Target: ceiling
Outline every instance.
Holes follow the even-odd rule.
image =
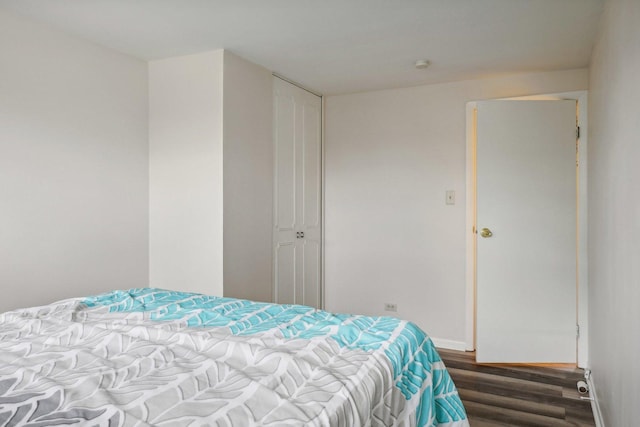
[[[43,22],[69,33],[145,60],[150,60],[224,48],[322,94],[337,94],[488,77],[518,72],[545,71],[580,68],[588,65],[602,7],[602,0],[0,0],[0,6],[37,21]],[[415,69],[414,61],[427,58],[432,64],[425,70]]]

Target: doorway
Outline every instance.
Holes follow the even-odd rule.
[[[539,96],[516,99],[543,100],[553,100],[572,99],[574,104],[578,102],[578,124],[582,130],[579,140],[578,173],[576,177],[578,193],[580,202],[577,206],[577,225],[577,250],[577,257],[574,244],[573,251],[577,266],[574,270],[575,274],[573,299],[577,314],[569,314],[576,321],[567,323],[567,316],[564,317],[564,334],[574,334],[572,363],[575,363],[575,342],[576,326],[580,329],[577,352],[578,356],[578,365],[583,366],[587,363],[587,345],[585,333],[588,326],[586,314],[587,303],[586,298],[587,279],[586,274],[586,116],[586,91],[569,93]],[[478,251],[477,243],[481,244],[480,251],[499,245],[514,237],[515,231],[510,231],[505,234],[505,230],[500,226],[499,237],[477,237],[474,227],[492,229],[476,222],[476,184],[475,177],[477,172],[476,167],[475,136],[478,101],[467,105],[467,225],[469,232],[467,238],[467,335],[466,346],[467,350],[475,350],[477,343],[476,327],[482,328],[477,323],[476,303],[478,295],[476,285],[476,261],[484,261],[476,258]],[[535,224],[522,223],[520,228],[531,236],[535,236]],[[506,288],[499,294],[500,298],[512,289]],[[487,279],[486,269],[480,272],[483,279]],[[529,289],[530,297],[535,297],[535,290]],[[556,296],[549,295],[550,301],[556,301]],[[575,280],[580,277],[579,285],[575,288]],[[483,219],[480,213],[480,221],[487,221],[487,216]],[[533,276],[537,275],[534,268],[528,272],[534,272]],[[526,280],[533,280],[530,273]],[[524,363],[527,360],[512,360]],[[575,126],[575,113],[572,120]],[[495,271],[501,272],[504,268],[500,268]],[[574,183],[573,195],[576,195]],[[507,103],[514,101],[500,100]],[[486,213],[487,205],[483,209]],[[499,208],[495,212],[502,212]],[[542,359],[538,361],[549,361]],[[495,341],[496,337],[491,338]]]

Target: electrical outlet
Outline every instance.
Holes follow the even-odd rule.
[[[393,303],[385,303],[384,306],[384,310],[387,311],[397,312],[397,304]]]

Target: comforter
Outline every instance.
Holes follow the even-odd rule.
[[[428,336],[412,323],[389,317],[337,315],[304,306],[271,304],[146,288],[112,292],[87,298],[74,298],[43,306],[0,314],[0,425],[15,426],[89,425],[114,426],[249,426],[253,425],[356,426],[468,426],[465,412],[454,385]]]

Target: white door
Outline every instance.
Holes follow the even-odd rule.
[[[275,151],[274,224],[274,301],[281,304],[301,304],[321,308],[321,152],[321,98],[274,76],[274,131]]]
[[[477,103],[476,190],[477,200],[477,318],[477,361],[488,363],[576,363],[576,247],[576,101],[487,101]]]

